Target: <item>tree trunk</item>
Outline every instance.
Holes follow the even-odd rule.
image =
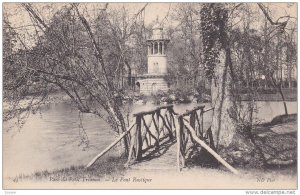
[[[127,83],[129,88],[132,89],[132,87],[134,84],[133,82],[132,84],[131,76],[132,78],[131,73],[131,68],[127,59],[125,59],[125,61],[124,61],[126,66],[128,69],[128,79]]]
[[[220,50],[220,56],[219,58],[220,62],[216,64],[214,71],[214,75],[212,79],[211,85],[211,89],[212,107],[214,107],[212,122],[212,127],[211,127],[214,137],[215,141],[215,145],[218,151],[219,146],[228,147],[231,142],[236,130],[236,125],[234,121],[230,116],[230,111],[233,105],[232,98],[230,94],[230,88],[232,83],[232,79],[229,70],[228,61],[230,56],[226,55],[225,49]]]
[[[282,91],[281,84],[278,85],[278,90],[282,98],[283,103],[285,111],[285,115],[288,115],[287,107],[284,95]]]
[[[264,162],[261,150],[257,147],[251,133],[251,127],[244,127],[239,125],[239,120],[235,114],[240,108],[236,101],[237,100],[233,90],[233,81],[234,75],[231,69],[232,69],[230,51],[230,47],[225,49],[221,49],[219,57],[219,63],[217,63],[215,67],[211,85],[212,105],[214,109],[211,129],[213,133],[217,152],[229,163],[233,165],[248,165],[251,167],[258,167],[263,166]],[[249,117],[252,117],[250,113]]]
[[[113,128],[115,128],[118,135],[119,135],[125,132],[126,131],[126,127],[124,118],[119,108],[114,108],[110,102],[109,101],[108,107],[109,105],[109,112],[115,123]],[[127,156],[129,151],[129,141],[128,136],[124,136],[124,137],[120,143],[120,152]]]

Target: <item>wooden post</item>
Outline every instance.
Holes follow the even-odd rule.
[[[190,116],[190,124],[195,130],[195,112],[197,111],[195,111],[191,113]]]
[[[160,113],[160,109],[159,108],[156,112],[157,123],[158,129],[158,140],[159,140],[161,128],[159,121],[161,111]]]
[[[203,118],[204,111],[202,107],[200,114],[201,122],[201,135],[203,136],[204,129]]]
[[[137,115],[136,118],[136,160],[140,160],[142,157],[142,142],[141,127],[141,115]]]
[[[195,115],[196,115],[195,118],[196,121],[194,122],[198,124],[197,129],[196,127],[194,128],[196,132],[198,137],[201,136],[199,137],[203,137],[203,135],[201,133],[201,125],[200,114],[202,113],[198,114],[196,110]]]
[[[179,134],[178,138],[179,138],[178,142],[180,142],[180,151],[179,151],[181,155],[180,155],[182,159],[182,167],[185,167],[185,158],[184,149],[182,143],[183,135],[184,131],[184,127],[183,116],[179,116],[178,118],[179,126]]]
[[[173,127],[172,115],[172,112],[170,108],[168,108],[169,118],[169,120],[172,133],[174,128]]]
[[[178,171],[181,171],[180,159],[181,157],[181,137],[180,128],[175,128],[176,132],[177,144],[177,163]],[[178,118],[178,123],[180,120],[180,118]]]

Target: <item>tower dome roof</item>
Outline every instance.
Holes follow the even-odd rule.
[[[153,30],[158,29],[163,29],[162,25],[159,23],[158,23],[154,24],[154,26],[152,28]]]
[[[161,22],[160,23],[158,18],[157,16],[155,23],[152,28],[152,34],[147,41],[160,40],[170,41],[169,40],[169,39],[166,35],[164,31],[164,28]]]
[[[153,27],[152,28],[153,30],[158,29],[163,29],[162,25],[159,23],[159,20],[157,16],[156,21]]]

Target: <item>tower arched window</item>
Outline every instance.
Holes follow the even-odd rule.
[[[158,52],[158,43],[156,41],[154,44],[154,54],[157,54]]]
[[[160,42],[159,45],[159,54],[162,54],[162,42]]]
[[[154,50],[155,48],[155,46],[153,42],[151,45],[152,45],[152,52],[151,50],[152,54],[151,52],[152,56],[155,52]]]

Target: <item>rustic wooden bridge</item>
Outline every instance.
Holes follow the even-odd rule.
[[[212,132],[209,128],[210,124],[204,123],[203,117],[205,113],[214,110],[211,108],[207,109],[202,105],[194,108],[182,114],[176,113],[174,110],[173,105],[166,105],[164,106],[160,106],[154,109],[133,114],[135,121],[120,137],[92,160],[87,166],[88,167],[92,166],[96,161],[120,141],[124,136],[128,135],[130,141],[130,145],[128,159],[125,166],[130,166],[139,169],[168,169],[177,168],[179,171],[186,166],[186,160],[190,159],[191,153],[199,151],[199,149],[203,148],[213,156],[217,160],[235,174],[239,172],[236,170],[218,155],[215,151]]]

